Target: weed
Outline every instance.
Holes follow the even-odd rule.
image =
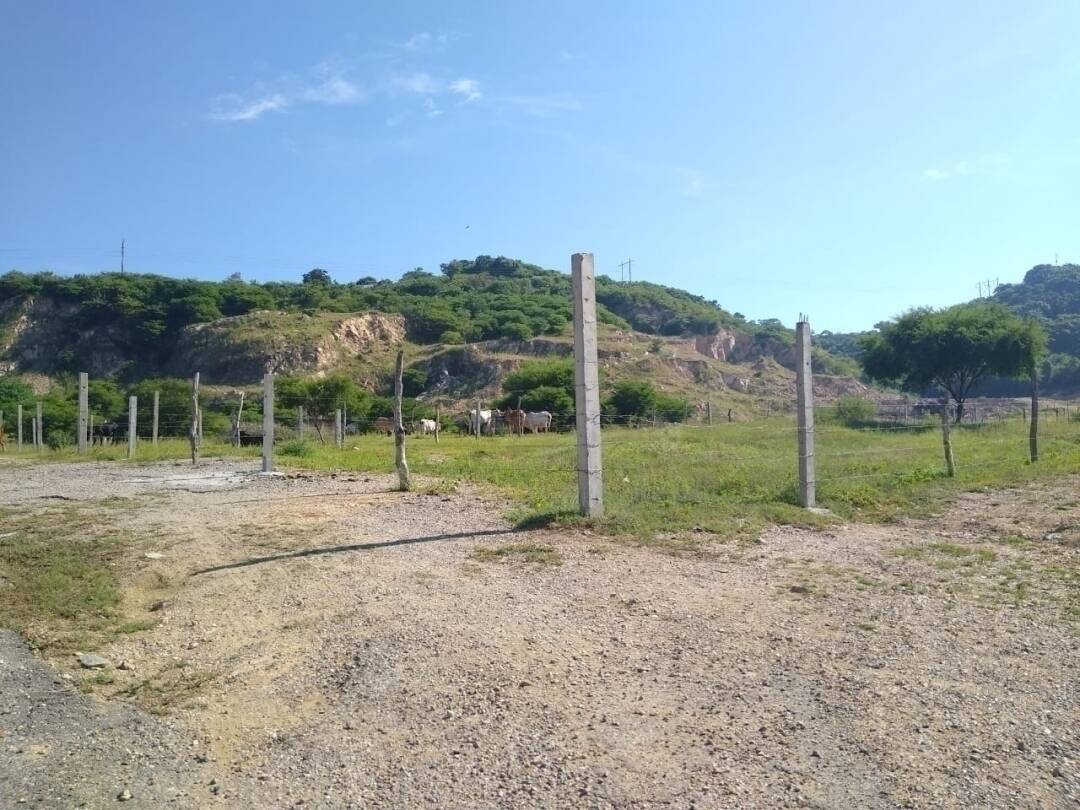
[[[544,566],[562,564],[562,557],[555,548],[549,545],[530,543],[514,543],[498,546],[477,546],[469,557],[480,562],[505,561],[518,559],[524,562]]]

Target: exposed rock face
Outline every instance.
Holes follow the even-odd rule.
[[[0,333],[0,375],[14,372],[31,373],[53,373],[62,354],[69,353],[77,346],[84,368],[94,376],[113,376],[130,362],[125,353],[123,336],[109,323],[101,323],[80,332],[73,326],[77,305],[61,304],[49,298],[27,298],[5,303],[0,310],[0,322],[8,321],[9,325]]]
[[[715,334],[696,336],[695,341],[695,348],[699,353],[716,360],[727,361],[736,344],[736,334],[720,328]]]
[[[312,316],[294,313],[260,311],[187,327],[182,332],[168,365],[170,373],[181,377],[199,369],[209,381],[254,382],[267,372],[286,374],[324,374],[348,356],[384,350],[402,343],[405,338],[405,323],[401,316],[374,313]]]

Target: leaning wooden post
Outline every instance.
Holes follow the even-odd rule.
[[[152,444],[156,447],[158,443],[159,431],[160,392],[155,390],[153,394],[152,419]]]
[[[77,436],[77,448],[80,455],[87,454],[88,402],[88,373],[80,372],[78,376],[78,413]]]
[[[941,418],[943,449],[944,452],[947,474],[950,478],[955,476],[955,466],[953,450],[951,439],[951,429],[950,410],[948,400],[943,401],[941,409]]]
[[[36,414],[35,431],[36,435],[35,442],[36,449],[39,451],[43,450],[44,446],[43,435],[43,422],[42,405],[41,401],[36,401]]]
[[[262,449],[262,473],[271,473],[274,469],[273,455],[274,439],[274,374],[266,373],[263,379],[263,426]]]
[[[234,441],[234,445],[239,448],[241,445],[241,422],[245,396],[245,392],[241,390],[240,394],[238,406],[234,423],[233,435]]]
[[[137,396],[129,396],[129,402],[128,425],[128,448],[127,455],[128,459],[133,459],[135,455],[137,436]]]
[[[194,372],[192,380],[192,399],[191,422],[189,430],[189,438],[191,449],[191,456],[193,465],[197,465],[200,459],[201,437],[199,427],[201,419],[200,415],[199,396],[200,376],[200,372]]]
[[[395,463],[399,480],[399,490],[404,491],[409,491],[411,487],[408,467],[405,452],[405,431],[403,423],[403,410],[402,406],[403,392],[403,350],[399,350],[396,361],[395,380],[395,406],[394,415],[395,423],[394,427],[395,443]]]
[[[589,253],[576,253],[571,256],[573,296],[574,331],[575,393],[577,437],[577,475],[580,513],[589,517],[600,517],[603,511],[600,408],[598,374],[595,284],[593,255]]]
[[[799,322],[796,327],[796,373],[798,452],[799,491],[800,503],[805,508],[812,508],[816,506],[816,478],[812,366],[811,351],[811,332],[809,323],[805,320]]]
[[[17,405],[17,440],[16,449],[20,452],[23,448],[23,406],[21,403]]]
[[[1037,462],[1039,457],[1038,438],[1039,406],[1039,393],[1038,370],[1033,368],[1031,374],[1031,418],[1029,428],[1029,456],[1032,463]]]
[[[436,444],[439,444],[439,439],[441,427],[441,410],[440,405],[436,404],[435,415],[435,426],[434,439]]]

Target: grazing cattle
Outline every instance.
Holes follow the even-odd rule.
[[[372,428],[374,431],[383,435],[393,435],[394,431],[394,426],[392,420],[386,417],[379,417],[372,421]]]
[[[259,446],[263,443],[263,438],[262,434],[255,434],[249,433],[241,429],[239,432],[239,446],[243,447],[250,446]]]
[[[499,412],[490,410],[480,410],[472,409],[469,414],[469,428],[470,434],[477,435],[483,432],[490,434],[493,428],[493,414]]]
[[[420,419],[418,424],[421,435],[435,434],[437,426],[435,420],[429,419]]]
[[[93,444],[101,444],[99,445],[111,444],[113,440],[121,438],[123,435],[119,424],[115,422],[103,422],[94,426],[91,438]]]
[[[525,427],[532,431],[533,433],[549,431],[552,423],[552,414],[547,411],[542,411],[538,412],[529,412],[525,414]]]
[[[526,417],[525,411],[518,409],[508,409],[503,415],[506,426],[511,434],[523,435]]]

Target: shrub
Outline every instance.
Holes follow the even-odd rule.
[[[283,456],[303,458],[311,458],[315,453],[315,448],[313,444],[305,440],[290,440],[282,445],[278,451]]]
[[[876,416],[877,408],[873,401],[854,395],[846,395],[839,398],[835,404],[835,414],[837,421],[849,427],[856,427],[872,423]]]

